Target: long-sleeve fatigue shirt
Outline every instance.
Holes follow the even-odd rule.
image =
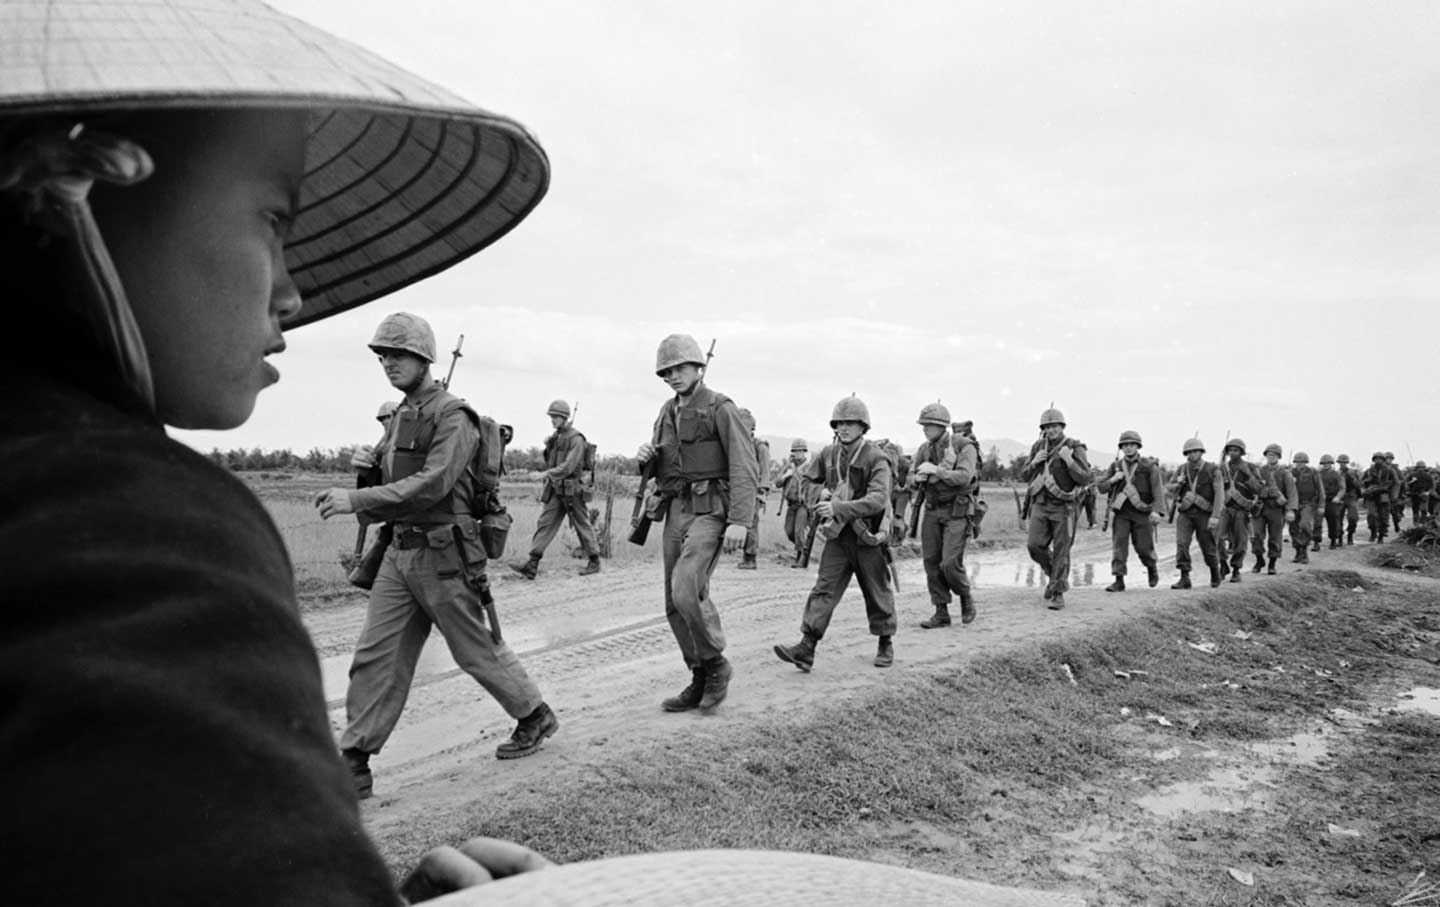
[[[846,500],[831,499],[833,520],[843,526],[853,520],[866,520],[884,513],[889,506],[892,484],[891,474],[888,459],[875,447],[873,463],[862,495]],[[862,437],[851,445],[845,445],[838,442],[826,446],[817,457],[811,459],[805,469],[805,479],[814,486],[824,486],[835,492],[827,483],[826,465],[839,453],[838,481],[848,483],[852,461],[869,442]]]
[[[970,487],[978,473],[979,461],[975,445],[963,443],[958,451],[954,450],[951,437],[948,432],[933,442],[926,440],[917,450],[912,463],[912,470],[916,470],[924,462],[934,463],[938,470],[929,476],[921,476],[918,471],[912,471],[916,484],[933,486],[944,485],[964,491]]]
[[[579,478],[585,450],[585,442],[582,435],[572,427],[564,426],[552,435],[551,445],[558,444],[563,439],[569,442],[569,446],[563,459],[544,472],[543,476],[545,481],[557,487],[566,479]]]
[[[756,507],[759,478],[751,432],[741,420],[733,401],[726,400],[715,407],[715,428],[727,460],[729,490],[727,524],[749,527],[753,521]],[[680,472],[678,418],[680,399],[677,394],[664,404],[656,421],[652,444],[660,458],[659,487],[667,490],[680,483],[691,481]],[[701,380],[690,396],[687,406],[712,406],[714,393]]]
[[[356,513],[375,521],[403,520],[408,516],[432,510],[456,491],[479,445],[479,429],[464,411],[456,406],[440,418],[422,468],[410,476],[383,484],[351,492],[351,500]],[[401,413],[408,408],[419,409],[423,414],[425,406],[436,404],[435,398],[443,392],[437,381],[407,398],[390,422],[383,445],[385,449],[381,458],[383,475],[387,480],[392,475],[395,433],[401,422]]]
[[[1262,500],[1266,506],[1278,506],[1288,510],[1297,509],[1299,505],[1295,480],[1289,469],[1280,463],[1272,465],[1267,462],[1258,467],[1258,472],[1262,482]],[[1279,499],[1274,498],[1278,492]]]
[[[1128,509],[1134,513],[1148,514],[1155,513],[1164,514],[1168,508],[1168,500],[1162,474],[1157,461],[1137,454],[1133,461],[1123,457],[1112,461],[1098,484],[1114,502],[1113,509],[1118,512]],[[1142,470],[1146,471],[1154,500],[1144,509],[1136,507],[1124,490],[1133,482],[1133,477]]]

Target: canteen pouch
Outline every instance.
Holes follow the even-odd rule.
[[[485,514],[479,522],[480,543],[485,555],[493,559],[500,559],[504,554],[509,532],[513,522],[511,515],[502,507],[497,511]]]

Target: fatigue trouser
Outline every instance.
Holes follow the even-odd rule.
[[[453,550],[428,548],[400,549],[392,545],[386,552],[372,588],[365,623],[354,651],[346,697],[347,726],[340,739],[340,748],[376,753],[384,746],[405,706],[418,659],[433,624],[439,628],[457,665],[467,672],[515,719],[525,717],[542,703],[542,694],[507,644],[494,642],[477,594],[465,584],[461,571],[443,577],[440,572],[457,569]]]
[[[906,490],[892,494],[892,540],[902,540],[909,527],[907,515],[913,492]]]
[[[745,558],[753,560],[758,555],[759,543],[759,525],[766,508],[766,502],[764,497],[757,497],[754,518],[747,530],[743,545],[742,552]]]
[[[542,503],[542,509],[532,541],[530,556],[537,559],[543,556],[567,515],[587,556],[591,558],[599,557],[599,547],[597,535],[591,523],[588,510],[581,495],[564,496],[552,491]]]
[[[1326,530],[1329,540],[1333,543],[1343,543],[1343,531],[1342,527],[1346,504],[1330,501],[1325,504],[1324,513]],[[1319,538],[1318,532],[1316,538]]]
[[[727,521],[725,508],[698,515],[692,512],[690,496],[682,495],[670,500],[664,525],[663,548],[666,616],[687,665],[693,670],[723,654],[725,639],[718,610],[709,595],[709,582],[720,555]]]
[[[1296,510],[1296,514],[1289,527],[1291,544],[1297,548],[1304,548],[1310,546],[1317,516],[1316,502],[1301,502]]]
[[[1353,534],[1358,526],[1360,507],[1358,498],[1352,497],[1345,500],[1344,505],[1346,516],[1346,528],[1347,534]]]
[[[968,516],[954,516],[954,508],[968,509],[968,499],[962,499],[951,504],[927,507],[922,515],[921,534],[922,557],[931,604],[937,607],[947,607],[954,593],[963,604],[971,601],[971,586],[964,562],[965,549],[971,534],[971,522]]]
[[[786,504],[784,520],[784,530],[787,538],[794,544],[796,556],[801,556],[809,524],[809,512],[804,503],[791,501]]]
[[[1414,525],[1420,525],[1429,517],[1429,498],[1425,495],[1410,495],[1412,518]]]
[[[1143,513],[1128,506],[1111,513],[1112,547],[1112,575],[1123,578],[1127,573],[1127,566],[1132,540],[1136,552],[1143,566],[1148,569],[1158,564],[1155,548],[1155,531],[1148,513]]]
[[[1190,552],[1192,538],[1198,541],[1203,561],[1207,567],[1218,570],[1219,564],[1217,547],[1215,535],[1209,527],[1210,513],[1197,507],[1182,511],[1176,511],[1176,567],[1183,573],[1189,573],[1193,567]]]
[[[1078,503],[1058,501],[1043,494],[1033,500],[1030,513],[1027,540],[1027,548],[1031,557],[1048,576],[1047,591],[1063,592],[1069,589],[1070,551],[1080,511]]]
[[[1223,566],[1228,556],[1229,567],[1233,572],[1243,568],[1250,531],[1250,517],[1246,511],[1228,504],[1222,508],[1217,555]]]
[[[819,563],[816,582],[807,600],[802,620],[802,632],[818,640],[823,638],[835,609],[849,584],[852,574],[856,579],[865,603],[870,632],[874,635],[893,635],[897,628],[893,591],[890,587],[888,569],[882,546],[861,545],[848,525],[837,538],[827,541]]]
[[[1366,503],[1367,528],[1382,540],[1388,532],[1389,522],[1390,506],[1388,502],[1383,502],[1377,499],[1368,499]]]
[[[1272,565],[1276,564],[1280,556],[1285,520],[1285,506],[1266,502],[1262,507],[1261,511],[1250,519],[1252,550],[1256,557]]]
[[[1393,519],[1394,529],[1397,533],[1400,530],[1405,508],[1405,503],[1403,497],[1391,502],[1391,515]]]

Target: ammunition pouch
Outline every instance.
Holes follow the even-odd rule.
[[[482,547],[489,558],[496,559],[503,557],[513,519],[503,507],[498,512],[485,513],[480,520],[479,534]]]
[[[393,529],[390,523],[382,525],[371,546],[347,576],[348,582],[361,589],[368,590],[372,588],[385,553],[393,539]]]
[[[687,500],[690,512],[698,516],[713,513],[728,513],[728,482],[717,479],[701,479],[684,486],[683,493]]]

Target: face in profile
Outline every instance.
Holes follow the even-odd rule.
[[[304,166],[307,116],[304,112],[238,110],[206,112],[177,112],[137,117],[130,137],[145,147],[155,161],[155,174],[143,183],[125,188],[97,186],[92,198],[96,218],[146,343],[154,382],[157,412],[163,423],[182,428],[227,429],[240,425],[251,416],[259,392],[277,381],[280,374],[265,358],[284,350],[281,322],[299,311],[301,299],[284,263],[283,248],[296,208]]]

